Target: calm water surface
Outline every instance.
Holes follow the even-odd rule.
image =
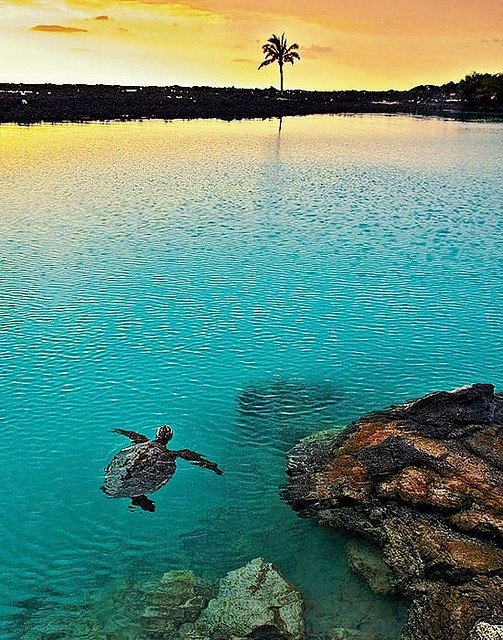
[[[0,127],[0,466],[2,473],[0,537],[2,638],[48,638],[47,611],[106,597],[121,583],[158,577],[171,568],[188,568],[213,579],[259,555],[274,563],[304,591],[312,632],[344,626],[396,639],[403,623],[403,605],[371,594],[363,582],[350,572],[343,552],[348,538],[297,518],[278,498],[287,448],[304,435],[326,427],[343,425],[361,413],[434,390],[484,380],[503,387],[502,311],[502,125],[393,117],[365,116],[285,119],[280,137],[275,121],[144,123]],[[149,434],[162,422],[174,426],[174,448],[194,448],[220,463],[226,472],[223,478],[181,462],[173,480],[155,496],[157,513],[128,512],[127,501],[107,499],[99,490],[104,466],[126,441],[108,430],[120,426]],[[116,603],[118,627],[125,614]]]

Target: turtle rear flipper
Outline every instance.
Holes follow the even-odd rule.
[[[144,495],[136,496],[131,498],[131,506],[134,510],[134,507],[138,506],[145,511],[154,512],[156,508],[155,503]]]

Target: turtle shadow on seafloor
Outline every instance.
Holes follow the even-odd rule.
[[[344,395],[328,380],[311,381],[280,379],[250,384],[242,389],[237,398],[238,408],[237,427],[243,433],[249,435],[253,442],[272,445],[276,449],[287,450],[310,434],[336,425],[339,406],[344,401]]]

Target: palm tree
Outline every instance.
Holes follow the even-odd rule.
[[[300,60],[300,56],[297,50],[299,49],[299,45],[295,43],[289,46],[288,45],[284,32],[280,37],[274,34],[272,36],[262,47],[265,58],[258,68],[259,70],[264,67],[275,62],[278,62],[280,70],[280,90],[283,94],[284,83],[283,72],[283,67],[285,63],[289,63],[294,64],[295,60]]]

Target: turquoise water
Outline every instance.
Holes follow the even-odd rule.
[[[381,116],[285,118],[280,136],[277,122],[163,122],[22,127],[0,126],[0,463],[2,482],[0,537],[2,638],[35,638],[37,614],[113,593],[115,584],[157,577],[171,568],[188,568],[213,579],[259,555],[275,563],[305,594],[309,627],[314,632],[344,626],[398,639],[404,605],[375,595],[349,570],[344,554],[345,536],[298,519],[278,498],[286,450],[302,436],[328,426],[343,425],[367,411],[435,390],[483,380],[503,387],[502,311],[502,125]],[[193,448],[218,462],[225,471],[223,478],[180,461],[176,476],[155,497],[157,513],[129,512],[126,501],[109,499],[99,491],[104,466],[126,441],[108,430],[117,426],[150,434],[163,422],[174,426],[174,448]]]

